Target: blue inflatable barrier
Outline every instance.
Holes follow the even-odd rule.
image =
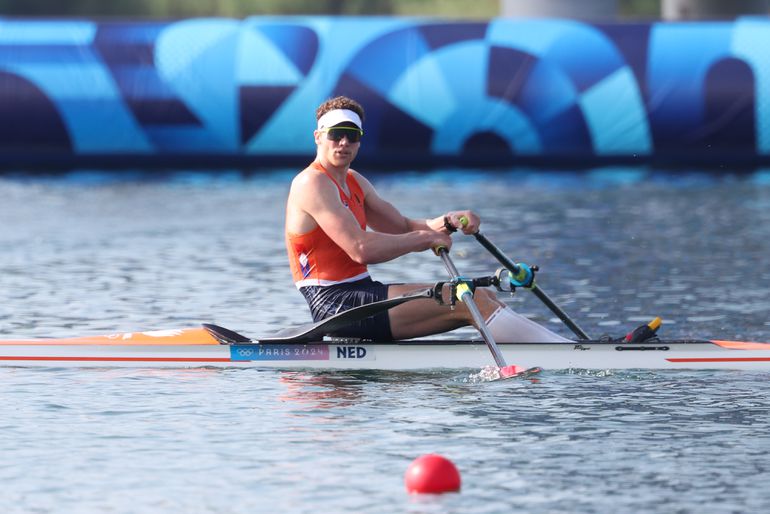
[[[437,164],[509,165],[559,161],[588,165],[610,161],[647,162],[760,163],[770,155],[770,29],[769,18],[746,18],[729,22],[622,24],[593,24],[561,19],[494,19],[487,22],[441,22],[403,18],[260,17],[248,19],[193,19],[174,22],[106,22],[63,20],[0,19],[0,166],[51,165],[273,165],[281,163],[302,167],[314,154],[315,107],[329,97],[348,94],[366,107],[365,135],[359,158],[369,166],[419,166]]]

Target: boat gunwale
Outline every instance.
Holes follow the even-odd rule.
[[[382,341],[361,339],[335,338],[315,341],[293,342],[261,342],[255,339],[249,342],[239,342],[201,341],[165,340],[161,337],[156,341],[134,341],[116,338],[99,340],[95,337],[85,337],[81,339],[43,339],[21,340],[0,340],[0,346],[86,346],[125,347],[167,347],[190,346],[200,347],[261,346],[295,346],[330,345],[349,346],[353,345],[374,346],[474,346],[486,344],[482,339],[421,339]],[[660,340],[656,339],[640,343],[627,343],[620,341],[595,340],[548,342],[499,342],[498,344],[506,347],[527,346],[573,347],[575,349],[587,345],[604,347],[617,346],[625,350],[659,350],[661,346],[707,344],[733,350],[770,350],[770,343],[748,342],[701,339],[682,339]]]

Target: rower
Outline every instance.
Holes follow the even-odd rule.
[[[288,255],[295,285],[304,296],[315,322],[363,304],[392,298],[431,286],[427,284],[384,284],[371,278],[367,265],[393,260],[406,254],[441,247],[449,250],[452,244],[451,235],[457,229],[468,235],[478,233],[480,217],[472,210],[456,210],[428,220],[408,218],[381,196],[365,177],[350,167],[360,148],[363,134],[364,109],[358,102],[346,97],[337,97],[322,103],[316,111],[317,127],[313,134],[317,152],[315,160],[293,179],[287,202],[285,231]],[[473,316],[463,303],[451,308],[428,299],[418,299],[378,314],[340,330],[336,335],[383,341],[406,339],[440,333],[473,324]],[[475,302],[491,333],[497,342],[560,342],[568,340],[516,313],[499,301],[493,292],[480,288],[475,294]]]

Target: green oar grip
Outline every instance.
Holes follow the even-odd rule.
[[[449,215],[444,215],[444,227],[448,233],[453,233],[457,231],[457,227],[454,226],[450,221]],[[460,216],[459,221],[463,228],[468,225],[469,221],[467,217],[463,215],[464,216]]]
[[[456,287],[456,297],[458,301],[464,302],[464,295],[467,293],[471,295],[471,298],[473,298],[473,291],[470,287],[466,282],[459,282]]]

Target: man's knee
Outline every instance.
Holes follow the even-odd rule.
[[[487,318],[493,314],[499,308],[505,305],[498,300],[494,292],[487,289],[477,288],[474,294],[474,298],[477,305],[483,316]]]
[[[497,298],[494,292],[488,289],[482,288],[478,288],[475,292],[474,297],[477,301],[477,303],[491,304],[500,305],[501,303]]]

